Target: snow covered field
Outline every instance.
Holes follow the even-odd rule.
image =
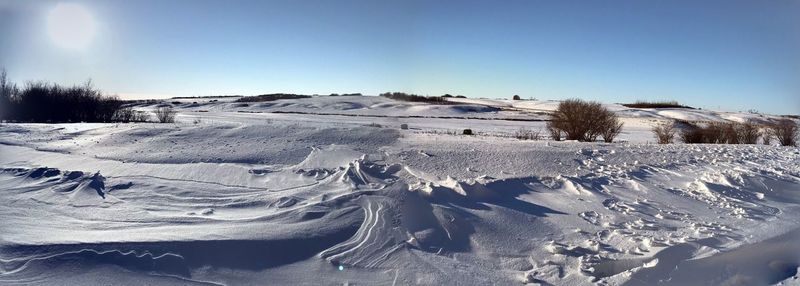
[[[655,145],[650,131],[651,125],[671,118],[698,121],[766,119],[763,115],[678,109],[633,109],[608,104],[626,122],[618,144],[515,140],[512,134],[521,127],[542,131],[547,111],[554,109],[558,102],[461,99],[467,105],[429,105],[366,97],[324,97],[245,104],[226,99],[179,99],[177,123],[85,124],[0,124],[0,285],[107,285],[200,284],[225,285],[514,285],[526,283],[553,285],[737,285],[800,284],[800,148],[757,145]],[[477,136],[452,135],[470,127]],[[138,109],[151,110],[155,105],[141,104]]]

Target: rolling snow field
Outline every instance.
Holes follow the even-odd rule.
[[[457,99],[462,105],[434,105],[396,101],[374,96],[320,97],[241,104],[228,97],[212,102],[208,97],[138,104],[136,109],[150,111],[160,104],[174,105],[178,113],[176,123],[148,123],[0,124],[0,285],[630,285],[800,285],[800,148],[762,145],[656,144],[649,128],[663,120],[718,121],[768,120],[766,115],[686,109],[632,109],[613,104],[605,105],[619,114],[625,125],[617,143],[588,143],[514,139],[513,133],[523,127],[544,132],[545,120],[559,102]],[[465,127],[474,130],[475,136],[459,135]]]

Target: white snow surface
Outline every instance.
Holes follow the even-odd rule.
[[[655,145],[648,129],[664,119],[708,120],[768,120],[771,116],[682,109],[632,109],[609,104],[626,122],[620,144],[516,140],[512,135],[519,127],[542,130],[546,115],[558,102],[457,99],[467,105],[434,105],[393,101],[381,97],[327,97],[242,104],[231,100],[179,99],[177,124],[138,123],[122,124],[1,124],[0,135],[0,285],[418,285],[797,285],[800,255],[800,148],[757,145]],[[470,127],[477,136],[455,135]],[[136,106],[147,111],[164,102]]]

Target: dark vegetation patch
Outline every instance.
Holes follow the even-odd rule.
[[[466,96],[460,95],[453,95],[449,94],[445,94],[440,97],[445,98],[466,98]]]
[[[380,96],[400,101],[415,102],[420,102],[433,104],[450,105],[460,104],[456,102],[447,101],[446,97],[432,96],[423,96],[412,94],[405,93],[401,92],[387,92],[380,94]]]
[[[237,99],[236,102],[260,102],[273,101],[283,99],[295,99],[310,98],[310,95],[293,94],[279,93],[272,94],[266,94],[254,96],[248,96]]]
[[[7,80],[6,73],[4,69],[0,75],[0,120],[16,122],[47,122],[51,123],[68,122],[127,122],[142,119],[139,115],[128,107],[125,102],[114,96],[108,96],[92,86],[90,81],[83,85],[63,86],[53,83],[41,82],[28,82],[21,88]]]
[[[242,95],[215,95],[211,96],[186,96],[172,97],[172,99],[194,99],[213,98],[226,98],[241,97],[245,97]]]
[[[631,108],[675,108],[696,109],[689,106],[682,105],[676,101],[652,101],[654,102],[646,101],[637,101],[633,103],[623,104],[620,105]]]

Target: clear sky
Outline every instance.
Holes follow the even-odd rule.
[[[610,102],[627,102],[637,100],[675,100],[698,107],[728,110],[756,110],[772,113],[800,113],[800,0],[600,1],[522,1],[308,0],[254,1],[156,0],[50,1],[0,0],[0,61],[13,81],[44,80],[67,84],[79,83],[91,78],[97,87],[124,97],[238,94],[249,95],[276,92],[318,94],[359,92],[373,94],[388,91],[404,91],[427,95],[460,94],[470,97],[508,98],[516,93],[525,98],[549,99],[580,98]],[[86,25],[58,22],[53,12],[60,3],[78,6],[91,16],[89,20],[67,13],[69,21],[91,21],[95,32],[77,49],[58,39],[72,29],[86,29]]]

